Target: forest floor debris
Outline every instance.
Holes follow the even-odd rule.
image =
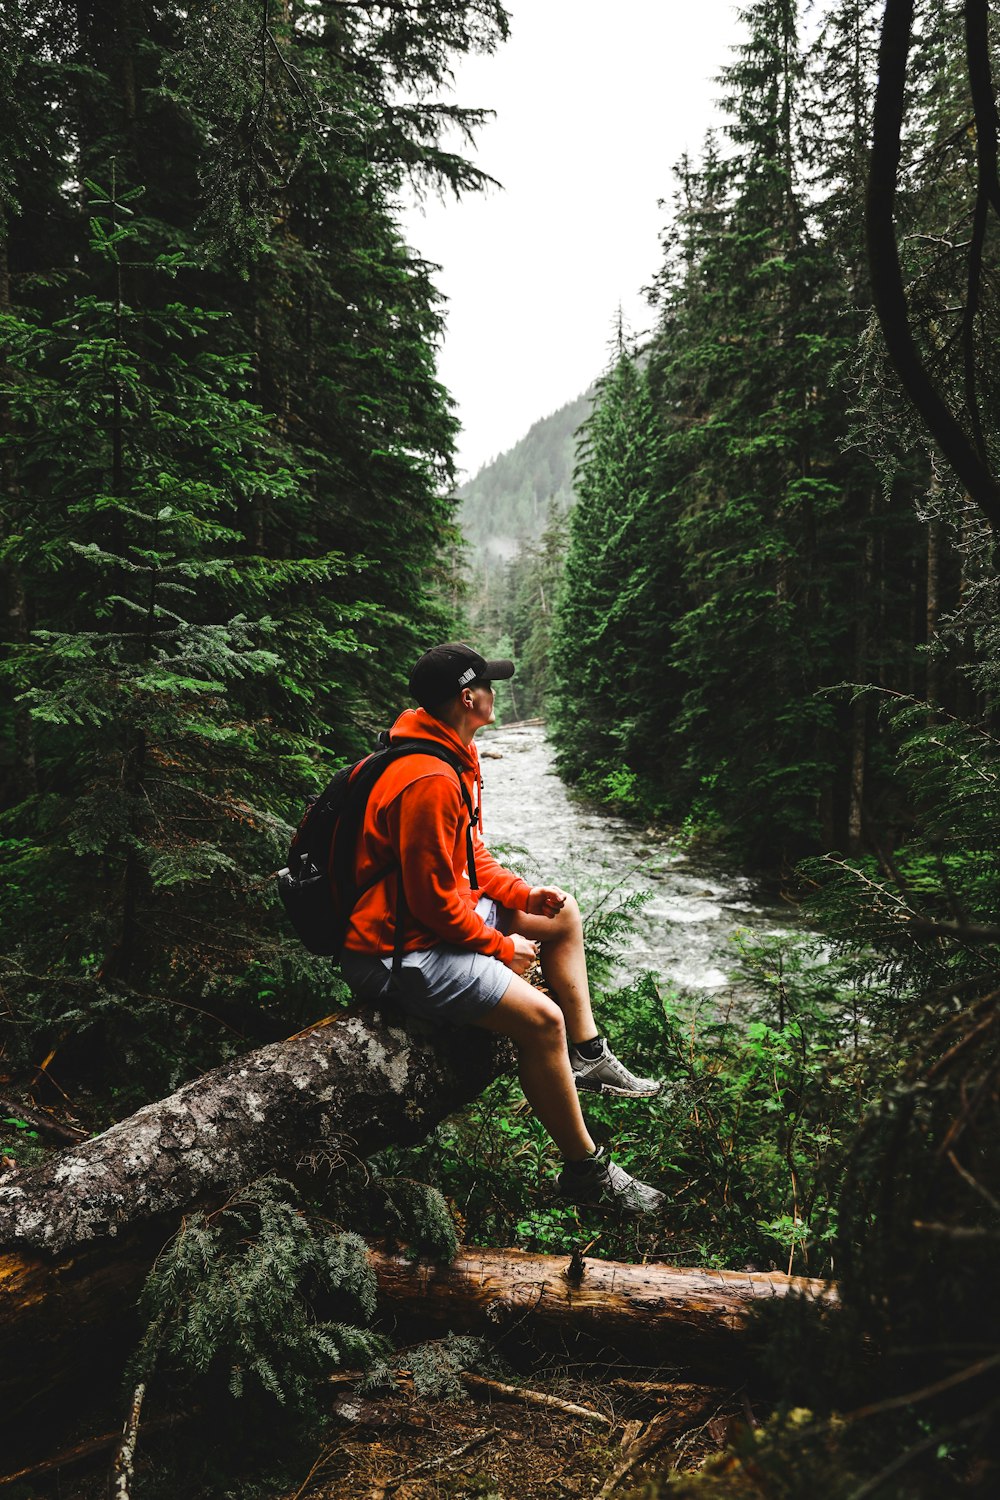
[[[745,1419],[741,1392],[685,1383],[657,1386],[656,1392],[623,1393],[610,1379],[594,1381],[585,1371],[531,1379],[518,1400],[508,1387],[492,1392],[485,1381],[469,1388],[472,1400],[420,1404],[403,1390],[353,1400],[356,1418],[324,1452],[323,1461],[304,1486],[293,1487],[274,1500],[389,1500],[554,1500],[561,1496],[610,1496],[640,1483],[648,1461],[661,1473],[674,1463],[686,1471],[723,1445],[734,1421]],[[584,1408],[599,1412],[606,1422],[599,1431]]]
[[[629,1391],[617,1372],[564,1367],[533,1374],[515,1383],[470,1380],[463,1399],[430,1401],[416,1397],[405,1378],[396,1389],[361,1390],[361,1376],[336,1375],[331,1385],[327,1421],[315,1429],[311,1447],[286,1463],[286,1480],[261,1489],[260,1474],[240,1474],[236,1457],[225,1487],[226,1496],[276,1500],[559,1500],[563,1497],[618,1497],[633,1491],[652,1472],[689,1471],[723,1446],[749,1410],[745,1393],[716,1386],[655,1380],[653,1369]],[[111,1444],[107,1436],[89,1451],[83,1442],[18,1477],[17,1493],[46,1500],[106,1500]],[[134,1500],[164,1495],[165,1465],[177,1476],[178,1451],[198,1449],[207,1413],[196,1410],[188,1421],[171,1419],[167,1433],[155,1421],[135,1454]],[[186,1500],[212,1500],[223,1491],[203,1486],[192,1470],[185,1488]],[[281,1453],[273,1454],[275,1471],[281,1467]],[[0,1497],[9,1490],[0,1476]]]

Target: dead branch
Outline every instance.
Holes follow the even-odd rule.
[[[604,1425],[610,1429],[614,1424],[610,1419],[592,1408],[576,1404],[550,1394],[528,1388],[509,1385],[467,1372],[461,1372],[459,1378],[472,1393],[486,1395],[501,1400],[542,1407],[576,1418]]]

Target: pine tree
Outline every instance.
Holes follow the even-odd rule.
[[[915,665],[914,623],[924,592],[922,558],[928,541],[914,513],[914,497],[927,486],[927,469],[918,452],[896,467],[891,477],[881,473],[866,440],[851,441],[847,434],[861,425],[868,396],[858,388],[858,349],[869,341],[872,307],[864,233],[864,208],[877,58],[879,9],[867,0],[842,0],[828,12],[810,54],[810,91],[807,115],[807,158],[813,185],[813,213],[821,236],[839,265],[842,291],[832,330],[840,338],[841,358],[832,368],[833,388],[854,411],[846,423],[837,467],[842,479],[841,526],[853,542],[853,563],[845,580],[852,602],[853,657],[844,672],[855,684],[874,683],[901,690],[912,688]],[[845,847],[857,855],[874,833],[871,823],[879,794],[879,782],[871,776],[871,750],[878,731],[869,694],[855,693],[850,706],[851,759],[847,799]]]
[[[701,782],[700,804],[773,858],[776,830],[788,850],[837,841],[842,819],[838,710],[819,690],[849,675],[851,623],[839,606],[852,575],[854,543],[842,514],[847,477],[837,451],[844,413],[831,396],[832,374],[849,343],[850,329],[836,327],[842,289],[835,252],[818,238],[807,211],[800,144],[803,84],[794,4],[750,7],[742,13],[749,38],[723,76],[733,154],[724,158],[711,142],[699,173],[687,172],[680,239],[662,282],[663,322],[653,353],[652,380],[665,425],[664,510],[673,515],[683,554],[689,605],[677,623],[674,661],[687,686],[673,730],[691,779]]]
[[[270,94],[261,83],[240,106],[238,92],[203,89],[212,60],[192,63],[190,48],[180,69],[186,102],[205,137],[210,179],[235,222],[245,220],[237,200],[250,191],[267,234],[267,249],[255,261],[245,295],[231,282],[225,305],[233,310],[254,353],[257,397],[312,470],[309,517],[261,507],[249,532],[264,550],[279,549],[305,522],[320,553],[335,546],[356,560],[354,600],[369,607],[369,625],[352,668],[329,695],[325,713],[347,731],[351,750],[361,750],[399,704],[409,664],[434,636],[451,634],[455,532],[452,457],[456,422],[434,366],[443,318],[430,267],[405,246],[395,221],[395,196],[404,181],[459,193],[483,185],[485,175],[440,144],[444,128],[455,125],[470,138],[482,112],[434,102],[433,90],[447,82],[453,53],[493,47],[506,33],[506,14],[492,0],[459,0],[434,8],[316,6],[293,2],[281,8],[282,26],[273,28]],[[214,141],[227,139],[237,108],[265,131],[270,167],[254,187],[212,150]],[[237,24],[257,47],[260,28],[258,5],[229,0]],[[227,243],[217,213],[212,224]]]
[[[649,664],[658,647],[650,632],[657,606],[653,565],[660,552],[651,547],[653,488],[657,457],[657,436],[645,376],[619,329],[616,359],[599,383],[593,411],[581,429],[574,485],[578,498],[569,520],[569,541],[552,642],[553,699],[560,770],[592,792],[609,792],[613,797],[632,787],[633,757],[647,717],[651,687],[657,701],[662,689],[662,673],[650,680]],[[662,699],[654,706],[654,720],[662,713]]]
[[[497,683],[497,714],[501,722],[545,715],[550,693],[554,653],[553,633],[558,592],[562,578],[566,547],[566,519],[555,500],[550,503],[548,523],[538,540],[524,539],[515,555],[505,564],[486,556],[475,570],[466,601],[469,639],[491,643],[490,650],[513,658],[517,666],[516,677],[508,683]]]
[[[5,838],[18,886],[5,911],[22,1050],[88,1059],[106,1084],[129,1051],[137,1096],[217,1059],[220,1048],[289,1029],[338,993],[327,966],[304,964],[269,911],[269,877],[306,793],[342,758],[361,752],[397,697],[408,663],[450,616],[452,414],[433,365],[440,316],[430,270],[405,248],[394,222],[394,196],[405,173],[473,187],[481,178],[439,143],[450,110],[432,103],[454,49],[492,46],[506,28],[501,6],[451,3],[418,18],[403,4],[376,8],[288,4],[173,7],[127,0],[75,6],[8,6],[3,103],[22,131],[8,171],[5,402],[0,439],[5,484],[3,565],[17,609],[3,624],[7,680],[16,700],[0,712]]]
[[[268,610],[267,599],[321,580],[333,592],[345,568],[344,559],[267,560],[240,555],[239,498],[251,491],[288,499],[302,481],[253,405],[236,393],[248,380],[247,361],[212,349],[213,316],[180,304],[143,308],[125,300],[124,283],[139,243],[148,246],[152,228],[140,219],[140,190],[90,185],[93,255],[112,272],[110,296],[81,295],[52,327],[22,316],[5,319],[13,376],[4,393],[12,420],[3,446],[17,448],[21,531],[8,539],[9,554],[25,575],[48,579],[33,601],[38,623],[29,640],[10,649],[4,669],[34,727],[37,785],[5,819],[23,900],[5,911],[10,990],[23,996],[25,1040],[38,1030],[89,1030],[117,1058],[121,1047],[171,1070],[207,1028],[213,1044],[220,1019],[258,1026],[245,970],[279,964],[284,946],[278,927],[261,936],[262,879],[284,841],[280,809],[304,767],[307,745],[244,710],[257,680],[288,671],[284,622]],[[345,609],[335,630],[317,616],[310,650],[332,660],[354,648]],[[164,280],[179,268],[179,255],[165,250],[154,259]],[[34,977],[54,948],[55,963],[41,992]]]

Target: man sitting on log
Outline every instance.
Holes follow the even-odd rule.
[[[400,714],[389,741],[426,739],[445,746],[459,764],[466,795],[452,766],[431,754],[409,754],[387,767],[370,794],[359,844],[357,883],[362,892],[348,927],[341,968],[351,989],[367,1000],[391,996],[407,1011],[426,1019],[479,1026],[512,1038],[518,1049],[520,1082],[527,1100],[565,1158],[558,1191],[567,1201],[613,1207],[636,1216],[657,1211],[664,1194],[636,1180],[594,1144],[583,1119],[577,1090],[651,1099],[660,1091],[659,1081],[635,1077],[615,1056],[597,1029],[592,1013],[579,908],[574,898],[555,886],[532,886],[497,862],[482,843],[476,817],[469,838],[469,806],[481,807],[481,781],[474,734],[495,719],[493,680],[513,677],[515,665],[507,660],[488,660],[464,643],[449,643],[427,650],[413,669],[408,687],[420,707]],[[523,977],[537,955],[552,999]],[[403,924],[400,961],[392,978],[397,916]],[[478,887],[470,881],[470,848]]]

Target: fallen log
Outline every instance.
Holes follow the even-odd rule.
[[[357,1006],[286,1041],[259,1049],[194,1080],[164,1100],[149,1105],[97,1137],[72,1147],[30,1172],[11,1172],[0,1180],[0,1396],[4,1419],[10,1422],[54,1385],[73,1379],[104,1345],[117,1357],[110,1329],[128,1336],[128,1314],[159,1249],[175,1230],[184,1211],[216,1206],[266,1172],[287,1175],[311,1157],[332,1170],[347,1157],[365,1157],[389,1143],[412,1144],[477,1095],[514,1059],[510,1046],[479,1030],[402,1024],[397,1014]]]
[[[681,1268],[657,1264],[640,1265],[588,1259],[542,1255],[514,1249],[495,1250],[464,1247],[450,1264],[414,1263],[402,1256],[371,1251],[384,1308],[402,1321],[495,1335],[519,1326],[533,1333],[549,1329],[566,1339],[589,1334],[609,1346],[662,1363],[675,1357],[703,1368],[752,1357],[756,1325],[753,1313],[764,1303],[799,1295],[825,1308],[836,1304],[836,1290],[830,1283],[786,1274]]]
[[[513,1059],[512,1049],[483,1031],[401,1025],[398,1016],[359,1006],[288,1040],[234,1060],[29,1172],[12,1172],[0,1181],[0,1398],[8,1430],[47,1408],[50,1391],[85,1376],[96,1385],[102,1353],[116,1378],[136,1332],[131,1310],[153,1260],[186,1211],[213,1208],[266,1172],[288,1175],[310,1157],[331,1171],[346,1158],[365,1157],[388,1143],[411,1144],[483,1090]],[[798,1291],[828,1300],[826,1287],[783,1276],[626,1266],[596,1261],[570,1262],[519,1251],[463,1251],[451,1266],[413,1265],[404,1258],[377,1258],[383,1294],[400,1320],[433,1317],[446,1326],[500,1329],[526,1319],[569,1336],[587,1332],[635,1352],[652,1337],[658,1359],[696,1350],[699,1365],[713,1349],[726,1355],[745,1341],[748,1309],[759,1300]]]

